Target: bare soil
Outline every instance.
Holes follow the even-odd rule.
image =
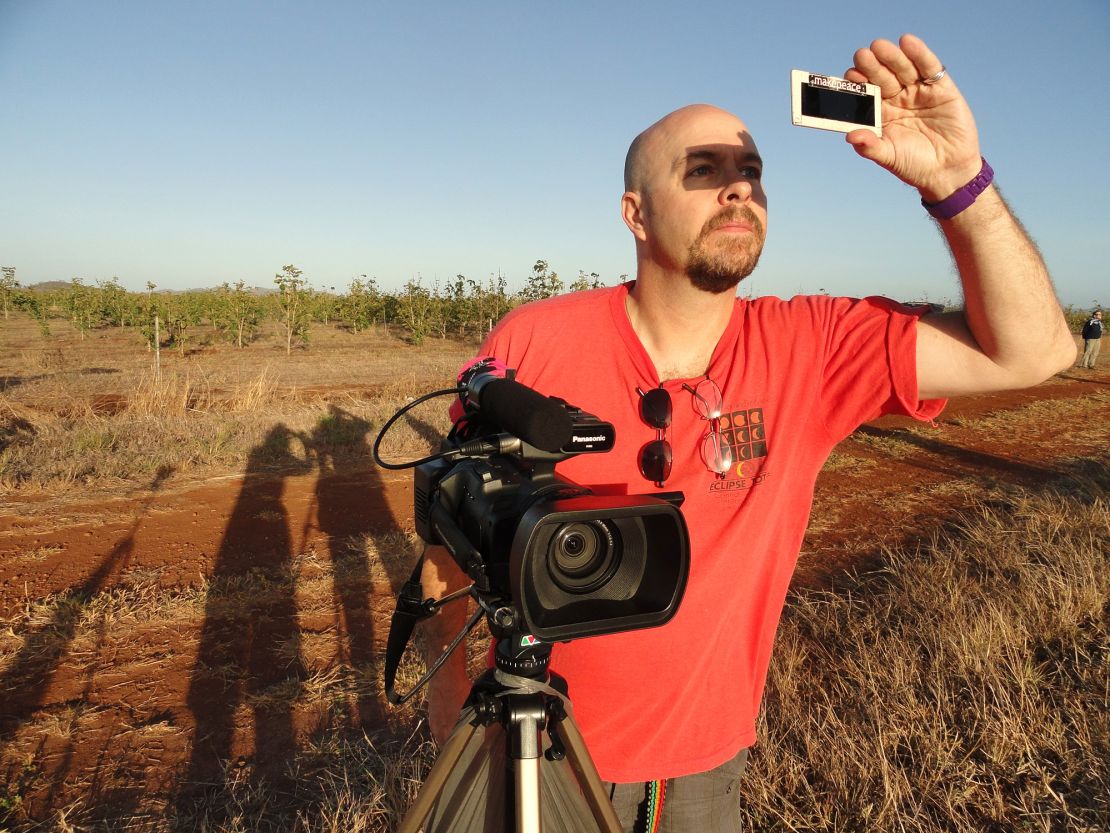
[[[21,814],[41,818],[78,800],[119,818],[159,800],[188,800],[234,775],[236,769],[281,780],[298,748],[336,723],[336,710],[319,700],[278,697],[274,690],[294,680],[305,686],[341,665],[359,672],[347,724],[388,736],[391,723],[380,693],[381,659],[394,598],[411,562],[411,480],[357,460],[274,463],[270,458],[241,472],[185,482],[156,475],[144,490],[54,494],[0,493],[0,644],[10,660],[0,666],[0,782],[20,783]],[[925,537],[991,483],[1027,487],[1104,462],[1110,430],[1110,373],[1073,369],[1030,391],[955,399],[933,427],[889,417],[864,426],[838,448],[818,483],[812,523],[799,564],[798,583],[821,583],[833,572],[862,564],[882,546]],[[325,604],[304,609],[294,586],[326,575],[339,576]],[[204,589],[234,587],[237,580],[253,589],[238,611]],[[367,539],[398,550],[396,559],[353,557]],[[120,409],[121,395],[89,392],[96,411]],[[94,606],[92,601],[135,595],[129,604]],[[167,600],[177,597],[184,608],[176,617],[164,614]],[[160,615],[143,615],[143,597],[163,607]],[[323,384],[319,394],[342,392],[343,386]]]

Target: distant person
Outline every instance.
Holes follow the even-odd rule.
[[[1101,309],[1096,309],[1082,330],[1082,337],[1084,341],[1084,352],[1078,367],[1090,369],[1094,369],[1100,349],[1101,338],[1103,334],[1102,313]]]
[[[560,476],[611,495],[682,491],[693,563],[684,598],[675,617],[664,626],[554,644],[550,668],[567,679],[578,723],[626,829],[661,794],[663,833],[721,833],[740,829],[737,787],[755,731],[775,634],[805,530],[818,473],[834,446],[861,424],[887,412],[933,420],[948,396],[1034,386],[1075,362],[1075,344],[1037,249],[992,183],[993,173],[982,157],[972,111],[941,62],[920,39],[906,34],[898,44],[881,39],[856,52],[847,80],[881,87],[884,135],[857,129],[846,136],[855,151],[916,190],[926,212],[936,219],[958,266],[966,308],[941,314],[879,298],[737,298],[737,285],[753,271],[764,245],[768,216],[763,160],[745,123],[722,109],[700,103],[673,111],[638,135],[627,152],[621,215],[635,239],[637,279],[616,287],[578,292],[519,307],[501,320],[479,351],[517,369],[517,380],[544,394],[563,398],[615,425],[617,445],[607,454],[583,454],[558,465]],[[429,709],[432,732],[440,741],[449,734],[470,686],[459,652],[430,682]],[[422,576],[425,596],[439,597],[469,583],[443,547],[427,547]],[[462,627],[466,611],[446,609],[430,621],[428,648],[433,653]],[[897,261],[881,267],[897,271],[907,264]]]

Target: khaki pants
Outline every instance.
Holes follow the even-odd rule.
[[[1101,339],[1085,339],[1085,349],[1078,367],[1094,369],[1096,360],[1100,351]]]
[[[740,829],[738,785],[747,763],[748,750],[744,749],[733,759],[710,771],[666,780],[661,823],[658,833],[738,833]],[[603,782],[626,833],[639,833],[645,829],[645,818],[650,809],[647,797],[648,785],[644,783],[614,784]]]

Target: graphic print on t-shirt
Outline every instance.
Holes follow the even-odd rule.
[[[748,489],[762,481],[766,475],[763,465],[768,453],[768,436],[762,408],[751,408],[722,413],[720,420],[720,427],[723,438],[732,451],[733,465],[724,479],[715,481],[710,487],[710,491],[732,491],[736,489]]]

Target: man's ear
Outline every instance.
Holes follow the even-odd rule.
[[[644,224],[642,197],[639,193],[632,191],[626,191],[621,198],[621,211],[624,222],[638,240],[646,242],[646,232]]]

